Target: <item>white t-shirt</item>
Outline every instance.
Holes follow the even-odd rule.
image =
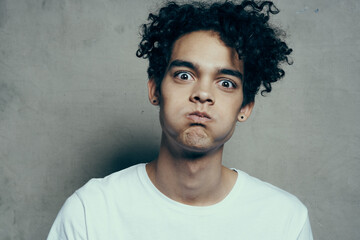
[[[146,239],[151,240],[167,240],[172,239],[195,240],[265,240],[313,240],[306,207],[294,196],[271,185],[250,176],[238,170],[238,178],[231,192],[219,203],[209,206],[189,206],[170,199],[160,192],[152,183],[147,174],[144,164],[140,164],[112,174],[102,179],[92,179],[68,198],[58,215],[48,235],[48,240],[82,239],[91,240],[127,240],[131,239],[138,240]]]

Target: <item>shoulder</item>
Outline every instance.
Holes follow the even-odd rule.
[[[256,220],[257,229],[267,229],[277,236],[286,236],[280,239],[312,239],[311,230],[308,217],[308,211],[304,204],[299,199],[293,195],[271,184],[249,175],[241,171],[237,170],[238,174],[238,179],[241,183],[239,189],[238,199],[237,203],[239,207],[236,207],[241,214],[245,212],[247,217],[247,221]]]
[[[68,198],[62,207],[57,216],[54,222],[48,235],[47,240],[64,239],[68,239],[69,236],[71,240],[72,239],[85,239],[86,233],[86,228],[84,218],[84,212],[83,207],[76,194],[74,194]]]
[[[280,212],[285,212],[292,213],[297,215],[301,215],[301,218],[305,218],[307,215],[307,209],[305,206],[296,196],[273,185],[251,176],[241,171],[237,170],[239,176],[243,182],[242,194],[245,199],[250,202],[257,202],[263,204],[276,210]]]
[[[104,197],[109,197],[112,195],[116,195],[124,191],[130,190],[129,186],[133,187],[131,188],[136,187],[139,182],[139,175],[141,169],[144,168],[144,164],[139,164],[128,168],[111,174],[103,178],[94,178],[90,180],[82,187],[75,192],[81,200],[94,199]]]
[[[60,239],[65,236],[70,236],[70,239],[86,239],[86,235],[90,232],[97,231],[95,226],[101,226],[101,229],[105,229],[111,225],[111,219],[115,219],[113,213],[123,206],[125,207],[130,206],[134,198],[132,192],[136,192],[135,188],[139,189],[140,185],[139,174],[144,174],[144,164],[139,164],[115,173],[103,178],[92,179],[79,189],[67,199],[57,216],[47,239]]]

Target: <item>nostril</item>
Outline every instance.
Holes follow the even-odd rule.
[[[196,96],[193,98],[197,101],[200,101],[200,98],[197,96]]]

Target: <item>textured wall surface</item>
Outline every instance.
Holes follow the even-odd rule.
[[[100,177],[140,161],[148,161],[156,157],[160,137],[157,110],[148,103],[146,84],[146,62],[135,57],[138,41],[139,25],[146,19],[148,11],[156,9],[160,1],[131,0],[0,0],[0,239],[9,240],[45,239],[54,218],[67,197],[91,178]],[[253,114],[247,122],[239,125],[225,152],[225,165],[238,168],[295,194],[308,206],[315,239],[332,240],[354,240],[360,237],[360,115],[359,111],[360,95],[360,2],[356,0],[276,0],[281,12],[273,21],[280,24],[289,32],[288,41],[294,51],[294,64],[287,68],[286,78],[276,85],[273,92],[267,97],[258,96]]]

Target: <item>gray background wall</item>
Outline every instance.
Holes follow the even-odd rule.
[[[157,9],[160,1],[80,0],[0,0],[0,239],[44,239],[58,211],[67,197],[91,178],[100,177],[140,161],[148,161],[156,157],[160,134],[157,114],[158,110],[148,103],[146,85],[146,61],[136,58],[134,54],[137,48],[139,26],[146,18],[149,11]],[[239,125],[234,137],[226,146],[225,165],[238,168],[295,194],[308,206],[315,239],[334,240],[354,240],[360,237],[360,149],[359,105],[360,47],[360,1],[356,0],[275,0],[282,12],[273,21],[279,23],[289,32],[288,41],[294,49],[294,65],[287,68],[286,78],[275,86],[274,90],[267,98],[257,97],[254,113],[247,123]]]

